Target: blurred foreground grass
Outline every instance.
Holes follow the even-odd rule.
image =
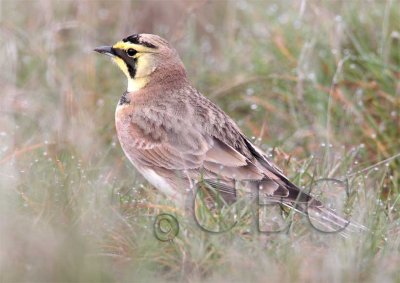
[[[212,2],[149,1],[145,2],[107,1],[1,1],[0,8],[1,115],[0,120],[0,282],[122,282],[153,281],[314,282],[400,282],[400,178],[399,174],[400,132],[400,1],[305,1]],[[351,195],[355,200],[353,218],[370,228],[370,232],[353,234],[347,239],[315,232],[305,220],[298,217],[288,233],[266,235],[255,232],[252,217],[244,212],[233,231],[217,235],[202,231],[162,196],[144,182],[125,158],[116,138],[113,119],[115,105],[125,88],[124,76],[107,61],[92,52],[93,46],[111,44],[125,36],[137,32],[158,33],[172,42],[179,51],[194,85],[233,116],[244,131],[266,150],[297,184],[307,186],[313,178],[331,177],[349,181]],[[179,236],[172,242],[160,242],[154,237],[152,227],[155,216],[162,212],[174,213],[181,224]]]

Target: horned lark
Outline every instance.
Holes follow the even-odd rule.
[[[245,136],[234,121],[222,110],[192,86],[187,76],[184,66],[175,49],[164,39],[156,35],[148,34],[134,34],[110,46],[97,47],[95,51],[110,56],[127,78],[127,89],[119,100],[115,114],[115,120],[118,137],[125,154],[137,169],[154,187],[182,204],[187,192],[194,189],[199,181],[203,180],[227,195],[235,196],[235,187],[238,182],[250,190],[258,190],[271,199],[291,207],[305,211],[304,204],[327,214],[332,214],[321,203],[302,191],[287,178],[280,169],[271,162],[264,153]],[[344,224],[345,220],[335,216],[334,221]]]

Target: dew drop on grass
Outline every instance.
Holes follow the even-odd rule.
[[[351,54],[351,51],[348,49],[344,49],[344,55],[346,55],[346,56]]]
[[[270,6],[269,6],[268,10],[268,14],[271,15],[275,14],[277,12],[278,8],[279,7],[275,4],[274,4]]]
[[[299,20],[295,20],[293,23],[293,27],[296,29],[300,29],[300,28],[302,24],[303,23]]]
[[[254,89],[252,88],[247,88],[246,91],[246,95],[248,96],[252,96],[254,93]]]
[[[282,24],[287,24],[289,20],[289,16],[286,14],[284,14],[278,17],[278,19],[279,23]]]
[[[335,17],[335,21],[340,23],[341,21],[342,23],[342,17],[340,15],[336,15]]]
[[[315,82],[316,80],[316,74],[312,72],[313,73],[309,73],[307,76],[307,77],[310,81]]]
[[[237,6],[240,10],[245,11],[249,10],[249,6],[247,2],[246,4],[246,1],[239,1],[238,3],[237,1]]]

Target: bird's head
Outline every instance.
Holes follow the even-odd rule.
[[[176,51],[169,44],[166,40],[156,35],[150,34],[134,34],[119,41],[112,46],[103,46],[95,48],[94,51],[110,56],[113,60],[126,76],[128,80],[127,92],[133,92],[143,88],[152,83],[157,84],[175,83],[180,80],[186,80],[186,73],[183,65]]]

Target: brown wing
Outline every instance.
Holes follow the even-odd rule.
[[[145,96],[136,95],[132,98],[132,104],[125,109],[124,114],[120,111],[118,120],[125,119],[120,124],[118,131],[119,136],[125,136],[122,140],[129,141],[122,147],[138,162],[145,166],[178,173],[182,172],[194,179],[205,173],[207,178],[224,179],[229,185],[234,186],[235,181],[247,181],[252,182],[253,187],[266,187],[267,194],[271,195],[279,191],[279,195],[288,195],[284,188],[278,190],[282,184],[279,172],[272,166],[268,166],[268,161],[264,162],[264,156],[259,160],[254,154],[251,144],[241,133],[236,124],[219,108],[209,100],[192,89],[182,93],[185,97],[172,97],[178,93],[169,94],[161,99],[153,99],[142,102]],[[278,182],[278,185],[267,181],[272,180]]]
[[[123,134],[119,128],[119,135],[128,135],[132,143],[131,151],[135,159],[143,165],[150,167],[157,167],[169,170],[180,171],[196,171],[200,172],[204,169],[217,176],[230,179],[245,180],[260,180],[266,176],[247,158],[237,150],[222,141],[216,137],[205,134],[196,126],[192,125],[178,117],[172,116],[164,113],[162,117],[158,116],[158,119],[148,119],[153,116],[146,112],[146,118],[140,115],[136,115],[132,117],[130,123],[123,130]]]

